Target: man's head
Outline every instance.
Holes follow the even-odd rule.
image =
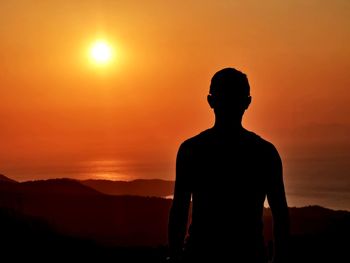
[[[247,76],[243,73],[233,68],[225,68],[215,73],[211,80],[210,88],[208,98],[208,102],[211,108],[213,108],[216,115],[218,117],[239,118],[240,120],[244,112],[248,107],[251,101],[250,92],[250,88]]]

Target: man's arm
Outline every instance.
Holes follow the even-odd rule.
[[[273,218],[274,244],[274,262],[287,262],[288,258],[288,254],[289,226],[290,228],[288,208],[286,199],[283,178],[283,172],[282,163],[279,155],[275,147],[273,147],[271,157],[272,162],[269,163],[269,180],[267,188],[267,197],[269,205],[270,206]]]
[[[183,145],[183,143],[179,149],[177,156],[176,163],[176,177],[174,193],[173,201],[169,216],[168,235],[168,239],[170,252],[172,257],[179,257],[183,248],[184,240],[186,233],[188,220],[188,216],[191,194],[189,183],[189,172],[188,157]]]

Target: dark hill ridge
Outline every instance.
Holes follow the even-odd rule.
[[[59,233],[80,238],[88,238],[104,244],[126,246],[158,246],[166,243],[167,223],[171,200],[154,197],[126,196],[115,196],[102,194],[83,186],[90,191],[83,191],[78,182],[74,181],[72,182],[60,179],[61,180],[54,180],[26,183],[25,185],[19,184],[20,187],[8,187],[8,185],[0,184],[0,207],[13,210],[25,215],[41,219],[51,225]],[[74,194],[72,186],[79,190]],[[6,191],[2,191],[1,187],[6,189]],[[64,187],[60,187],[63,182]],[[68,183],[70,188],[66,188]]]
[[[18,222],[27,229],[26,243],[39,238],[52,240],[51,235],[63,235],[73,237],[79,240],[93,240],[98,244],[109,247],[122,246],[142,246],[155,247],[167,245],[167,228],[168,218],[171,201],[163,198],[118,195],[107,195],[83,185],[79,181],[68,179],[55,179],[20,183],[0,182],[0,208],[15,213]],[[347,251],[350,246],[350,212],[344,211],[336,211],[317,206],[310,206],[301,208],[290,208],[292,240],[291,240],[292,262],[350,262],[349,254]],[[266,240],[272,240],[272,221],[270,209],[264,209],[265,236]],[[34,224],[30,218],[36,218],[48,226],[52,227],[53,232],[40,227],[41,223]],[[4,222],[7,216],[7,222],[13,222],[11,213],[6,212],[2,217],[0,212],[0,222]],[[23,230],[10,231],[9,236],[15,232],[19,239]],[[7,240],[3,240],[4,236],[0,235],[0,241],[6,245]],[[232,212],[242,216],[233,207]],[[34,231],[30,230],[32,226],[39,229]],[[87,245],[81,244],[82,252]],[[35,233],[39,231],[43,231],[39,236]]]
[[[21,189],[27,189],[27,191],[36,191],[36,189],[50,193],[57,193],[75,194],[76,192],[80,193],[91,194],[102,193],[110,195],[133,195],[138,196],[161,197],[166,197],[173,194],[174,186],[174,182],[158,179],[139,179],[131,181],[122,181],[100,180],[91,179],[85,180],[79,180],[68,178],[63,178],[43,180],[39,180],[27,181],[19,183],[5,176],[0,174],[0,184],[7,183],[18,183],[18,187]]]
[[[106,194],[115,195],[131,195],[146,196],[165,197],[173,194],[174,186],[174,181],[169,181],[157,179],[152,179],[148,180],[144,179],[140,179],[131,181],[121,181],[99,180],[95,180],[91,179],[89,180],[82,180],[81,183],[98,191]]]
[[[21,186],[27,191],[34,193],[36,192],[44,194],[48,194],[71,195],[97,195],[101,193],[98,191],[82,184],[78,181],[73,179],[65,178],[61,178],[59,179],[52,179],[44,180],[28,181],[21,183]]]
[[[168,214],[171,202],[170,200],[154,197],[144,197],[128,195],[113,196],[101,193],[73,179],[51,179],[49,180],[43,180],[31,181],[15,184],[4,182],[0,182],[0,207],[17,211],[24,215],[43,219],[44,221],[53,226],[60,233],[81,238],[89,238],[103,243],[123,245],[158,245],[166,243],[166,231]]]
[[[81,184],[76,180],[65,178],[60,179],[52,179],[44,180],[28,181],[20,183],[12,184],[14,183],[2,182],[0,180],[0,190],[3,192],[18,193],[22,194],[49,195],[94,195],[101,194],[97,190],[93,189]]]
[[[18,183],[18,182],[14,180],[9,178],[2,174],[0,174],[0,182],[7,182],[14,183]]]

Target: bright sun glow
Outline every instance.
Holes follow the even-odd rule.
[[[109,44],[105,41],[96,41],[92,46],[90,51],[90,55],[93,61],[97,64],[105,64],[109,62],[111,60],[112,56],[112,50]]]

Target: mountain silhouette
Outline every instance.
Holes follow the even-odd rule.
[[[140,179],[132,181],[121,181],[99,180],[91,180],[84,180],[80,181],[82,184],[92,188],[102,193],[113,195],[132,195],[143,196],[164,197],[172,195],[174,188],[174,182],[157,179],[153,179],[149,180]]]
[[[25,191],[34,193],[47,194],[72,195],[96,195],[101,193],[96,190],[81,184],[77,180],[66,178],[61,179],[55,179],[43,180],[29,181],[21,183],[21,186]]]
[[[106,195],[84,185],[75,180],[65,179],[53,179],[27,182],[16,184],[11,184],[6,182],[0,183],[0,207],[12,209],[26,215],[44,219],[59,232],[82,238],[90,238],[102,243],[106,243],[114,245],[134,245],[145,246],[166,244],[166,239],[167,219],[171,201],[166,199],[153,197],[125,196],[118,196]]]
[[[3,194],[9,192],[13,194],[24,194],[31,195],[29,194],[38,195],[95,195],[100,194],[97,190],[93,189],[81,184],[77,180],[62,178],[64,179],[54,179],[44,180],[28,181],[20,183],[15,184],[10,181],[0,181],[0,190]]]
[[[2,174],[0,174],[0,182],[5,182],[16,183],[18,182],[14,180],[9,178]]]
[[[163,198],[126,195],[108,195],[91,188],[75,180],[67,179],[53,179],[16,183],[6,180],[0,180],[0,246],[7,251],[28,247],[32,248],[31,253],[35,253],[37,246],[56,254],[69,255],[73,250],[79,255],[83,254],[91,256],[86,252],[95,251],[99,255],[113,255],[116,259],[122,256],[131,259],[136,255],[140,256],[137,261],[119,260],[119,262],[147,262],[147,258],[159,259],[164,253],[167,242],[167,232],[168,218],[171,201]],[[336,211],[318,206],[309,206],[300,208],[289,208],[291,220],[291,262],[350,262],[350,256],[347,251],[350,246],[350,211]],[[272,218],[270,209],[264,208],[264,234],[267,246],[272,239]],[[61,250],[53,248],[58,246]],[[32,254],[35,259],[37,254]]]

